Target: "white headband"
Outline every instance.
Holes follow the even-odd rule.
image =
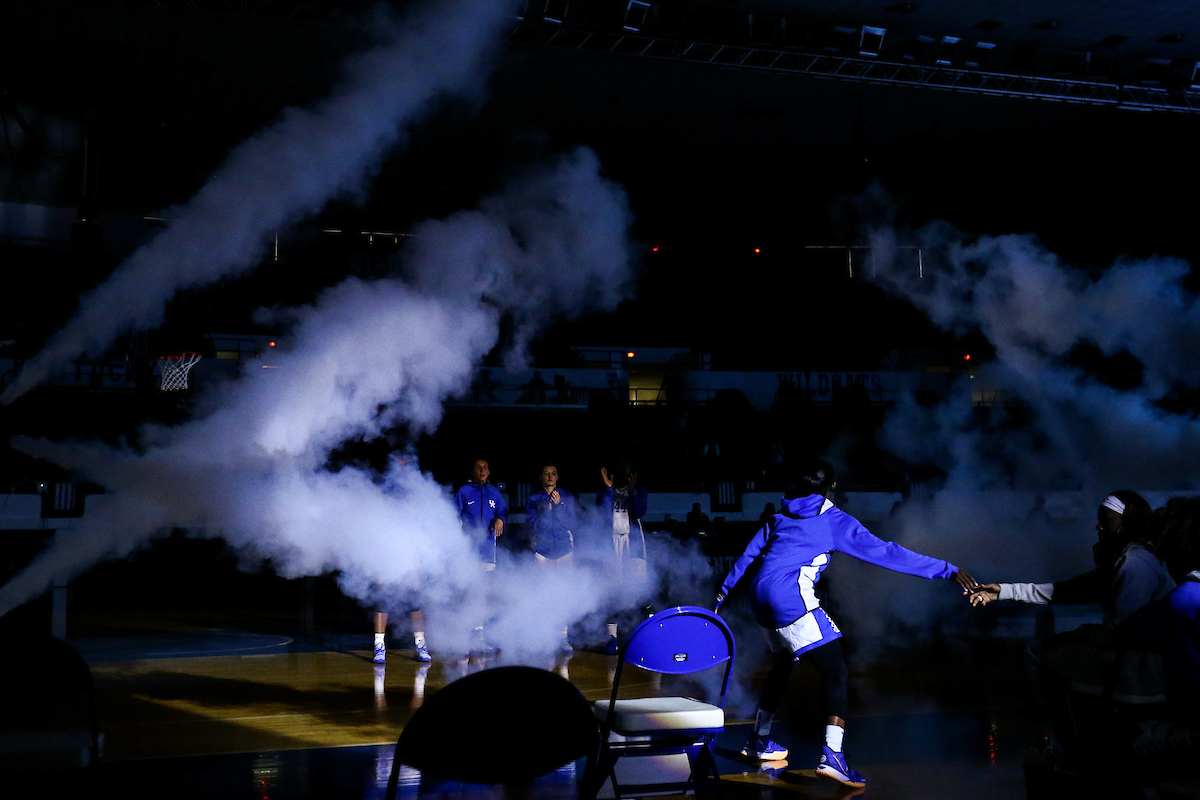
[[[1126,505],[1121,500],[1111,494],[1102,502],[1102,506],[1110,509],[1117,513],[1122,515],[1125,513]]]

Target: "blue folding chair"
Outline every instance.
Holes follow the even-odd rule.
[[[629,637],[618,661],[610,700],[597,700],[592,711],[601,722],[601,753],[592,797],[599,793],[607,776],[617,800],[625,794],[685,790],[695,786],[699,778],[720,780],[713,752],[713,742],[724,726],[724,703],[736,652],[735,639],[723,620],[712,611],[692,605],[661,610],[639,625]],[[666,697],[618,698],[626,665],[657,673],[672,675],[690,674],[724,665],[719,702],[714,704],[687,697]],[[690,770],[686,780],[619,785],[616,765],[621,758],[676,755],[686,754]]]

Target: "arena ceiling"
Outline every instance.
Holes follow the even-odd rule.
[[[1164,198],[1194,171],[1195,114],[1176,111],[1136,113],[1108,105],[986,96],[968,86],[931,88],[845,73],[838,79],[767,68],[754,59],[700,63],[678,54],[689,43],[820,57],[987,74],[1006,74],[1151,91],[1174,100],[1191,97],[1195,63],[1200,57],[1200,6],[1152,0],[1116,4],[1068,0],[962,3],[948,0],[809,2],[798,0],[661,0],[638,16],[626,0],[528,0],[481,105],[450,109],[411,142],[417,157],[389,165],[377,188],[396,220],[450,210],[490,184],[508,163],[582,143],[596,148],[613,175],[628,185],[641,218],[661,214],[661,226],[706,229],[741,214],[746,237],[827,218],[831,198],[875,180],[920,199],[924,214],[950,216],[972,230],[1024,229],[1080,241],[1080,228],[1063,221],[1073,216],[1112,231],[1119,251],[1168,243],[1192,212]],[[343,57],[371,43],[375,4],[352,0],[0,0],[0,91],[9,113],[27,106],[80,122],[101,143],[107,205],[141,211],[186,198],[235,143],[274,118],[286,106],[307,104],[331,90]],[[668,51],[603,44],[621,35],[667,43]],[[593,35],[588,47],[551,39],[561,30]]]

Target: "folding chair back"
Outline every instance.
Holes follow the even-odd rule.
[[[601,720],[602,750],[598,781],[608,778],[618,799],[623,791],[632,792],[684,790],[693,786],[700,775],[719,779],[711,744],[724,725],[724,704],[736,651],[733,635],[720,617],[708,609],[683,605],[661,611],[639,625],[630,636],[619,660],[609,701],[597,701],[593,713]],[[687,697],[618,698],[623,673],[628,664],[652,672],[673,675],[689,674],[723,666],[719,699],[714,704]],[[687,778],[621,785],[617,773],[617,760],[631,756],[675,757],[686,755]]]
[[[735,653],[735,642],[723,620],[708,610],[696,607],[674,607],[658,613],[638,626],[630,637],[622,654],[623,662],[651,671],[666,674],[687,674],[707,669],[727,661],[732,663]]]

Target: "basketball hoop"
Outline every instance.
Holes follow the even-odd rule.
[[[183,390],[188,388],[188,374],[191,367],[201,359],[201,354],[194,352],[180,352],[176,353],[164,354],[157,357],[157,362],[160,372],[160,390],[165,392]]]

